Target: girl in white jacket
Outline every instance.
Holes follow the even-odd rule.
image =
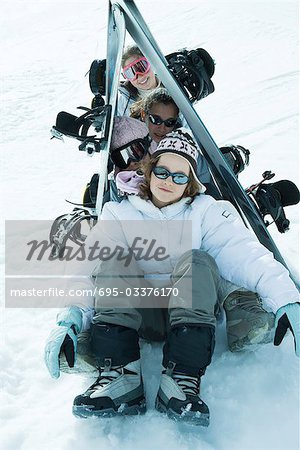
[[[86,392],[74,398],[73,413],[79,417],[139,414],[145,412],[145,399],[141,374],[138,335],[143,319],[143,311],[148,308],[169,309],[166,318],[166,341],[164,348],[162,377],[156,400],[156,409],[172,418],[206,426],[209,422],[209,409],[200,397],[200,380],[211,361],[214,348],[215,317],[221,302],[225,301],[227,319],[241,323],[237,306],[241,306],[247,313],[244,318],[256,316],[258,328],[272,328],[276,312],[275,345],[279,345],[288,327],[292,330],[295,340],[296,352],[299,357],[299,294],[286,269],[263,247],[226,202],[219,202],[203,193],[204,189],[196,174],[198,150],[192,138],[183,130],[179,129],[167,135],[159,144],[155,152],[143,169],[145,180],[140,186],[140,196],[130,196],[119,204],[112,202],[105,204],[100,220],[86,241],[85,248],[90,251],[87,265],[92,269],[96,295],[86,299],[96,310],[91,329],[91,348],[100,371],[98,379]],[[57,360],[57,348],[64,351],[74,363],[77,335],[82,329],[82,310],[73,306],[59,316],[58,326],[63,331],[48,341],[46,360],[50,373]],[[243,297],[243,288],[257,293],[272,312],[267,312],[251,298]],[[227,280],[236,285],[230,284],[226,293]],[[242,287],[236,296],[236,287]],[[254,338],[255,330],[251,329]]]

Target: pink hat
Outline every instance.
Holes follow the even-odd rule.
[[[114,120],[114,124],[111,143],[111,152],[137,139],[146,137],[149,133],[148,129],[145,123],[133,118],[125,116],[115,116]],[[152,153],[151,149],[152,143],[148,152]]]

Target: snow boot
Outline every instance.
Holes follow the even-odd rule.
[[[274,335],[274,330],[275,316],[272,312],[268,312],[263,309],[261,300],[256,293],[248,291],[235,291],[228,296],[223,305],[225,312],[227,321],[226,325],[229,350],[233,352],[240,351],[250,348],[255,348],[256,344],[259,344],[272,342]]]
[[[166,414],[170,419],[195,425],[205,426],[209,426],[209,408],[200,397],[200,379],[210,362],[214,347],[214,329],[209,327],[187,326],[172,328],[168,336],[164,349],[164,359],[163,364],[165,368],[162,373],[161,381],[155,404],[156,409],[160,412]]]
[[[141,414],[146,412],[146,406],[141,371],[140,356],[138,342],[138,335],[135,330],[117,325],[104,324],[98,323],[92,325],[91,337],[94,354],[99,366],[99,376],[95,382],[82,394],[77,396],[74,400],[73,405],[73,414],[77,417],[85,418],[93,416],[102,417],[109,417]]]
[[[98,379],[83,394],[79,395],[74,399],[73,406],[73,414],[78,417],[85,418],[93,416],[103,417],[107,417],[142,414],[146,412],[146,408],[143,385],[141,377],[140,360],[134,361],[129,363],[124,366],[112,366],[110,357],[105,360],[106,366],[100,369],[100,373]]]
[[[167,369],[163,370],[158,394],[156,398],[156,402],[155,406],[158,411],[162,413],[166,413],[168,417],[176,421],[185,422],[196,425],[205,426],[209,426],[209,408],[199,396],[200,392],[200,376],[193,376],[178,372],[174,370],[177,365],[173,362],[169,362]]]

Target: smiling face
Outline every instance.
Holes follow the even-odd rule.
[[[160,179],[155,176],[152,171],[150,179],[150,190],[152,194],[152,203],[159,208],[163,207],[176,202],[181,199],[188,185],[188,184],[183,185],[179,185],[174,183],[171,176],[166,179]],[[166,168],[169,172],[179,172],[189,176],[190,172],[190,167],[188,162],[184,159],[177,155],[173,154],[168,154],[164,155],[161,155],[156,165],[157,166]]]
[[[142,90],[148,90],[155,89],[157,86],[157,81],[154,73],[152,69],[150,68],[149,72],[145,74],[140,75],[137,75],[137,79],[135,80],[129,80],[132,85],[136,88]],[[142,57],[138,55],[134,55],[129,57],[125,60],[124,67],[136,60],[141,58]]]
[[[166,136],[166,134],[172,132],[175,126],[171,127],[167,127],[164,123],[158,125],[151,123],[149,118],[149,114],[156,116],[159,116],[162,120],[173,119],[177,119],[178,114],[178,110],[176,106],[172,103],[168,104],[161,103],[157,103],[152,106],[148,114],[143,113],[142,118],[145,122],[148,128],[150,137],[157,143]]]

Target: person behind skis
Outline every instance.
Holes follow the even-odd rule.
[[[117,115],[120,116],[126,115],[131,116],[131,109],[132,104],[141,99],[149,92],[159,86],[160,82],[156,76],[150,64],[141,51],[136,45],[129,45],[126,49],[122,57],[122,61],[123,75],[126,81],[120,83],[117,107]]]
[[[169,94],[166,88],[159,87],[153,90],[144,97],[141,102],[134,103],[132,107],[133,112],[130,116],[143,121],[147,125],[151,139],[158,143],[164,138],[166,134],[181,126],[181,122],[179,118],[179,109],[173,98]]]
[[[203,186],[197,175],[198,148],[192,138],[182,128],[166,135],[143,168],[144,181],[140,186],[139,195],[130,196],[121,203],[109,202],[105,204],[99,221],[87,238],[86,248],[90,248],[95,241],[108,248],[121,250],[121,257],[101,258],[95,268],[95,261],[86,261],[93,276],[96,294],[85,298],[85,303],[95,309],[91,327],[91,347],[95,363],[99,369],[99,377],[85,392],[74,399],[73,412],[77,417],[128,415],[144,413],[146,409],[138,339],[144,313],[149,306],[149,300],[153,300],[152,306],[167,307],[166,340],[163,350],[163,364],[160,384],[155,405],[156,409],[173,419],[205,426],[209,425],[209,409],[200,396],[200,381],[211,361],[214,349],[216,312],[220,304],[231,296],[233,283],[257,293],[273,312],[267,312],[261,307],[244,298],[242,290],[227,310],[227,320],[235,322],[239,331],[241,321],[236,306],[241,305],[246,312],[246,320],[255,324],[261,323],[274,325],[274,312],[276,316],[274,345],[280,344],[288,328],[293,332],[296,354],[300,357],[299,294],[287,271],[244,225],[240,217],[232,213],[230,205],[203,194]],[[72,305],[59,313],[56,329],[51,333],[45,349],[45,360],[50,373],[55,378],[60,377],[59,354],[65,353],[70,366],[74,365],[78,334],[84,330],[86,309]],[[159,253],[166,258],[146,258],[141,249],[134,245],[138,236],[146,236],[151,228],[158,244],[167,251]],[[171,294],[159,305],[157,297],[142,296],[143,289],[157,286],[171,287]],[[102,296],[100,292],[117,285],[117,295]],[[123,295],[127,288],[138,295]]]
[[[120,202],[125,195],[138,193],[137,186],[142,179],[140,174],[137,171],[140,161],[145,158],[155,150],[156,144],[149,135],[149,131],[145,123],[133,118],[125,116],[121,117],[115,115],[110,151],[110,158],[114,166],[113,170],[109,177],[110,192],[109,199]]]

